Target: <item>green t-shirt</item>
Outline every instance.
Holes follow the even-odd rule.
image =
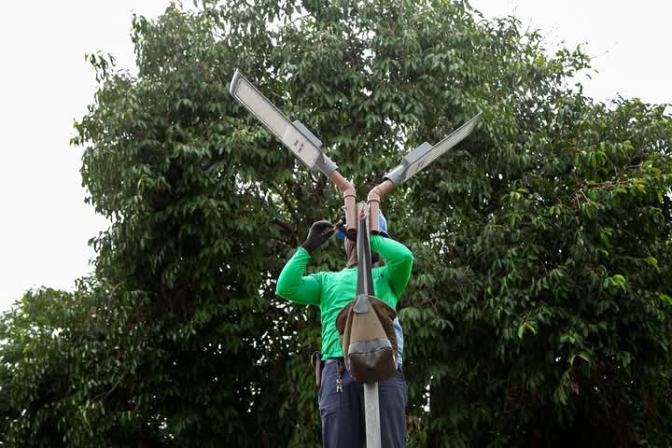
[[[357,267],[348,268],[335,272],[321,272],[305,276],[303,275],[310,256],[303,248],[299,248],[282,270],[277,282],[276,293],[281,297],[298,304],[319,306],[321,312],[322,334],[322,346],[321,351],[323,359],[343,356],[336,327],[336,316],[356,296],[357,280]],[[373,234],[370,238],[371,249],[387,260],[385,266],[372,268],[375,296],[395,309],[399,299],[406,287],[410,278],[413,262],[413,256],[409,249],[399,242]]]

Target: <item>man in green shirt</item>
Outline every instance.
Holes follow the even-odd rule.
[[[352,235],[343,238],[347,259],[346,268],[335,272],[321,272],[304,276],[305,269],[312,253],[323,245],[337,230],[329,221],[318,221],[312,225],[306,240],[286,264],[278,279],[276,292],[279,296],[298,304],[319,306],[321,313],[322,335],[322,361],[324,365],[319,393],[319,406],[322,424],[322,435],[324,448],[360,448],[364,440],[364,416],[363,384],[354,380],[345,368],[336,322],[336,315],[356,296],[357,274],[356,236]],[[374,260],[379,257],[385,258],[385,265],[372,268],[375,296],[395,309],[399,299],[409,281],[413,264],[413,255],[404,245],[388,237],[386,223],[381,213],[380,233],[371,235],[370,242]],[[378,384],[379,390],[381,441],[383,447],[397,448],[406,447],[406,425],[405,410],[407,399],[407,387],[400,364],[396,376]]]

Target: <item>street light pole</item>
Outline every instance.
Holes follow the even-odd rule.
[[[372,189],[367,196],[367,201],[356,204],[355,188],[337,170],[338,166],[320,151],[321,141],[299,121],[292,122],[244,77],[237,69],[230,84],[230,94],[245,107],[301,161],[311,170],[317,169],[331,179],[343,194],[346,208],[346,230],[357,230],[358,279],[357,286],[357,296],[375,297],[372,273],[370,233],[379,231],[379,205],[381,198],[395,188],[408,180],[459,143],[472,133],[481,118],[480,112],[455,131],[435,145],[425,142],[404,156],[400,164],[385,175],[383,182]],[[366,448],[381,448],[380,408],[379,403],[378,382],[364,384],[365,421],[366,427]]]
[[[375,296],[374,283],[373,284],[371,253],[369,235],[369,221],[378,221],[378,212],[372,217],[367,203],[361,201],[358,205],[357,248],[358,271],[357,296]],[[379,403],[378,382],[364,384],[365,423],[366,435],[366,448],[381,448],[380,408]]]

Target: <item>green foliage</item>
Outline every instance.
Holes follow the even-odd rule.
[[[0,367],[2,414],[0,425],[1,440],[9,446],[53,447],[58,446],[123,446],[125,437],[134,434],[143,427],[143,421],[136,419],[134,410],[147,405],[140,402],[144,397],[137,395],[146,379],[144,366],[153,364],[161,355],[152,344],[156,329],[141,320],[147,302],[142,294],[121,293],[117,287],[107,291],[91,280],[81,280],[75,293],[43,289],[26,294],[13,310],[4,314],[0,323],[0,338],[3,342]],[[110,436],[112,430],[116,431],[116,442]]]
[[[337,218],[342,199],[326,178],[307,171],[229,96],[228,84],[237,67],[293,119],[299,119],[324,141],[324,149],[363,195],[410,149],[425,141],[435,143],[479,110],[484,120],[476,135],[383,200],[392,235],[414,251],[416,267],[399,313],[405,332],[405,371],[409,385],[409,447],[524,446],[669,446],[671,309],[670,200],[672,120],[663,107],[620,98],[609,105],[594,104],[570,78],[590,65],[581,50],[547,49],[539,33],[522,30],[515,18],[487,21],[460,1],[236,0],[206,3],[190,13],[173,6],[155,21],[135,16],[131,35],[136,49],[138,76],[116,69],[112,57],[90,55],[99,84],[94,103],[77,125],[73,144],[85,148],[81,175],[93,207],[114,223],[92,242],[97,251],[95,279],[83,279],[73,294],[45,289],[28,293],[0,322],[0,446],[319,447],[319,416],[308,357],[320,345],[319,314],[313,309],[294,307],[274,296],[275,278],[314,220]],[[318,252],[309,269],[338,269],[344,265],[342,246],[334,242]]]

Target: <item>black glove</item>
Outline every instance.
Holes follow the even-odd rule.
[[[310,254],[311,254],[320,247],[336,232],[333,224],[326,220],[322,220],[314,223],[311,227],[306,240],[301,246]]]

